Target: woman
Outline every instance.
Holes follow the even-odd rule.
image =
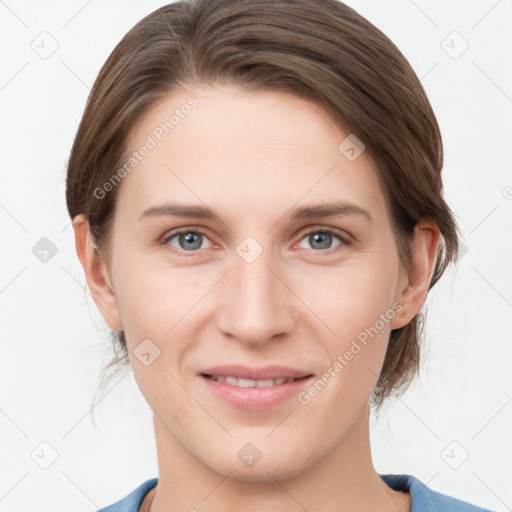
[[[92,295],[123,355],[117,364],[130,363],[139,388],[153,410],[159,474],[104,511],[223,510],[278,510],[478,511],[482,509],[430,489],[412,475],[379,475],[372,464],[369,436],[370,406],[378,410],[385,398],[403,392],[418,370],[422,306],[429,291],[458,254],[458,227],[442,195],[442,145],[438,125],[418,78],[399,50],[376,28],[346,5],[334,0],[239,0],[201,0],[171,4],[151,13],[130,30],[108,58],[93,87],[69,159],[66,198],[75,233],[76,248]]]

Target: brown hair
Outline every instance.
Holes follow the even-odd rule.
[[[141,20],[124,36],[103,65],[91,91],[71,152],[68,164],[66,198],[70,218],[82,213],[87,217],[93,239],[101,254],[109,261],[108,245],[118,186],[99,199],[94,194],[121,164],[129,134],[142,115],[172,91],[191,85],[203,85],[217,82],[238,84],[249,90],[282,91],[302,97],[322,107],[339,127],[357,136],[376,165],[378,176],[386,201],[400,258],[406,269],[410,269],[410,238],[421,217],[430,217],[436,222],[441,235],[437,258],[429,290],[458,255],[458,228],[452,212],[444,200],[441,173],[443,159],[441,135],[433,111],[419,80],[404,56],[382,32],[352,9],[336,0],[191,0],[173,3],[158,9]],[[406,326],[392,331],[382,370],[372,396],[372,404],[378,411],[385,397],[402,393],[419,370],[424,308]],[[103,370],[129,364],[124,333],[113,331],[115,356]]]

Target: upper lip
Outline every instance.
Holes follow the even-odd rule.
[[[288,367],[279,366],[251,367],[236,364],[234,365],[224,365],[207,368],[200,371],[199,374],[204,374],[218,376],[231,376],[241,378],[256,380],[260,380],[284,378],[301,378],[312,375],[310,372],[300,370]]]

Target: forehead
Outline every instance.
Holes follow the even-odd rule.
[[[243,207],[246,212],[264,207],[268,210],[289,207],[303,199],[314,202],[342,199],[350,199],[379,214],[385,214],[383,198],[371,159],[364,152],[354,160],[348,159],[342,150],[349,134],[342,131],[319,106],[294,95],[272,91],[248,91],[234,85],[200,87],[173,91],[146,113],[133,128],[127,143],[128,153],[138,153],[122,182],[117,203],[129,203],[134,214],[141,211],[151,203],[162,202],[168,199],[223,204],[227,209],[234,206]]]

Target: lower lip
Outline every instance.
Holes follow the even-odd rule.
[[[236,407],[251,410],[263,410],[278,404],[298,394],[302,388],[309,384],[313,377],[308,377],[274,386],[258,388],[259,387],[251,387],[245,388],[231,385],[224,382],[219,382],[204,376],[200,375],[201,378],[216,395],[227,401]]]

